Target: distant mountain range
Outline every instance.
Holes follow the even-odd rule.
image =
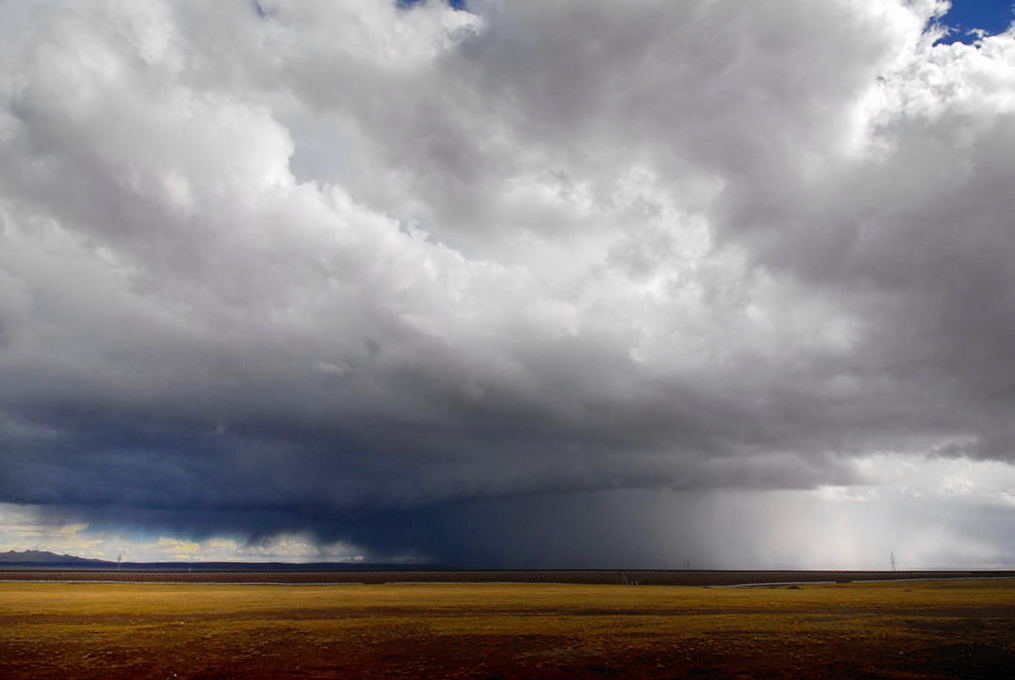
[[[446,565],[399,563],[327,562],[303,563],[269,562],[125,562],[121,563],[38,550],[0,552],[0,569],[12,570],[42,568],[95,570],[178,571],[364,571],[378,570],[399,571],[418,571],[447,569]]]
[[[24,551],[10,551],[0,552],[0,564],[34,564],[80,566],[107,566],[115,563],[102,560],[84,558],[67,554],[59,554],[48,551],[36,550],[28,550]]]

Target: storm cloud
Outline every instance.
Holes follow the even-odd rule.
[[[306,2],[101,1],[0,4],[0,328],[0,499],[54,519],[164,531],[196,539],[227,534],[257,541],[294,531],[365,547],[366,553],[516,565],[599,565],[633,558],[663,566],[683,560],[678,544],[716,565],[764,555],[722,553],[706,519],[748,497],[799,510],[796,491],[905,484],[867,464],[878,456],[1011,467],[1015,451],[1015,33],[945,45],[948,3],[929,0],[634,1]],[[983,523],[999,543],[1010,533],[1012,504],[1000,504]]]

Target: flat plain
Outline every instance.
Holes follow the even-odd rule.
[[[535,678],[891,678],[901,680],[1015,677],[1015,579],[720,587],[521,584],[258,585],[0,582],[0,678],[21,678],[474,678],[480,680]]]

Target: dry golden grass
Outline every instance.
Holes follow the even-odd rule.
[[[1015,580],[987,580],[733,588],[496,584],[450,584],[299,586],[0,583],[0,678],[223,678],[227,677],[392,678],[759,678],[1015,678]]]

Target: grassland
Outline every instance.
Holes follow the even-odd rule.
[[[1015,579],[731,588],[517,584],[448,584],[295,586],[57,583],[0,583],[0,677],[8,678],[473,678],[481,680],[528,678],[894,678],[899,680],[1015,677]]]

